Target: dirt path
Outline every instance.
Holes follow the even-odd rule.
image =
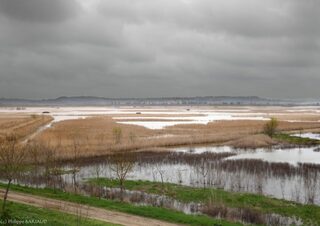
[[[141,217],[119,212],[114,211],[110,211],[105,209],[88,206],[69,202],[52,199],[37,196],[21,193],[13,192],[9,192],[8,200],[15,202],[43,208],[61,211],[67,213],[74,214],[80,216],[111,223],[123,225],[128,226],[173,226],[178,224],[174,224],[152,219],[148,218]],[[0,197],[4,196],[3,195],[4,191],[0,189]]]

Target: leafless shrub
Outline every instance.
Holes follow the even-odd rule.
[[[3,198],[2,209],[2,213],[4,214],[6,210],[6,203],[8,195],[12,181],[18,178],[20,174],[24,171],[24,162],[26,158],[26,149],[23,147],[19,147],[18,144],[18,140],[15,134],[10,134],[0,141],[0,167],[1,171],[0,173],[1,177],[8,181],[7,182],[7,183],[4,196]]]
[[[40,167],[41,161],[41,155],[40,157],[42,147],[41,146],[39,143],[33,142],[29,142],[26,146],[26,150],[28,154],[29,157],[29,161],[32,162],[33,169],[31,171],[31,178],[32,184],[35,184],[38,189],[41,175],[40,169],[42,168]]]
[[[161,162],[155,165],[156,174],[157,173],[158,173],[160,177],[161,181],[161,185],[162,193],[164,193],[165,185],[164,187],[164,183],[165,177],[164,179],[165,172],[162,168],[162,166]]]
[[[72,180],[72,184],[74,188],[74,192],[76,193],[77,192],[78,184],[76,178],[77,180],[77,174],[80,170],[80,164],[79,160],[80,156],[80,146],[84,145],[76,138],[74,138],[73,141],[73,157],[71,167]]]
[[[122,195],[124,188],[124,183],[129,172],[133,169],[134,165],[134,162],[131,161],[126,158],[126,154],[125,153],[121,153],[116,156],[113,156],[113,163],[110,167],[110,168],[115,174],[119,182],[121,193]],[[122,196],[121,199],[122,201]]]
[[[61,164],[60,159],[59,159],[56,154],[56,150],[60,147],[53,147],[49,145],[43,145],[42,148],[42,152],[44,159],[44,173],[46,180],[46,186],[51,187],[55,190],[57,188],[61,189],[64,187],[65,183],[60,175],[64,174],[64,170],[61,166]]]

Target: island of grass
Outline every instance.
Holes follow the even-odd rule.
[[[301,137],[288,134],[282,133],[276,133],[273,138],[281,142],[286,143],[303,146],[309,146],[320,145],[320,140],[313,139],[309,138]]]

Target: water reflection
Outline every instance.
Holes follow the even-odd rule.
[[[238,150],[227,147],[195,147],[191,148],[179,148],[174,152],[166,152],[156,153],[152,152],[136,153],[128,153],[126,157],[135,163],[133,169],[128,175],[127,179],[132,180],[143,180],[172,183],[196,187],[208,187],[219,188],[230,191],[239,192],[248,192],[262,194],[303,203],[311,203],[320,204],[320,184],[319,180],[320,170],[320,152],[313,152],[313,148],[291,149],[286,150],[278,149],[273,150],[267,149],[249,150]],[[22,178],[29,183],[51,183],[50,186],[58,186],[59,184],[80,182],[90,178],[104,177],[111,178],[115,178],[115,172],[110,169],[114,163],[112,157],[106,157],[93,160],[88,160],[78,165],[80,170],[73,173],[68,173],[74,167],[72,163],[62,165],[66,174],[62,175],[54,175],[50,178],[44,173],[35,172]]]
[[[273,150],[265,150],[261,149],[248,152],[244,150],[232,150],[228,152],[229,148],[221,147],[207,148],[206,150],[212,152],[202,152],[205,148],[201,148],[194,148],[192,152],[185,152],[180,149],[175,153],[141,154],[135,159],[136,163],[133,169],[129,174],[127,179],[134,180],[144,180],[161,182],[161,181],[190,186],[197,187],[208,187],[221,188],[229,191],[242,192],[249,192],[267,195],[303,203],[313,203],[320,204],[320,198],[319,194],[320,186],[319,182],[320,168],[320,152],[313,152],[313,148],[294,149],[286,150],[279,149]],[[77,175],[78,180],[96,177],[97,168],[100,177],[115,178],[114,172],[109,168],[113,164],[111,160],[106,160],[102,162],[83,165]],[[64,180],[71,181],[71,175],[64,175]]]

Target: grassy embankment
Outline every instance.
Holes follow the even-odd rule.
[[[8,202],[7,210],[11,216],[6,219],[0,219],[0,224],[7,225],[28,225],[33,226],[37,225],[56,226],[66,226],[64,225],[73,226],[83,225],[86,226],[117,226],[114,224],[108,223],[89,219],[82,216],[78,216],[65,213],[59,211],[40,208],[35,207],[28,205],[12,202]],[[0,199],[0,205],[2,205],[2,201]]]
[[[183,202],[205,202],[213,199],[214,202],[217,202],[225,206],[233,208],[249,208],[264,213],[275,213],[289,217],[295,216],[302,219],[305,224],[312,221],[312,224],[320,225],[320,207],[315,205],[305,205],[287,201],[254,194],[229,192],[220,189],[204,188],[196,188],[168,183],[162,184],[158,182],[142,181],[126,181],[125,184],[126,189],[133,190],[143,191],[147,193],[162,194]],[[99,178],[101,179],[91,179],[88,183],[101,186],[114,187],[118,187],[119,185],[118,181],[110,179]]]
[[[175,223],[188,225],[195,226],[211,226],[215,225],[228,226],[238,226],[243,224],[230,222],[223,220],[215,219],[207,216],[201,215],[187,215],[181,212],[176,211],[163,208],[147,206],[136,206],[132,204],[115,201],[110,200],[84,196],[51,189],[39,189],[27,187],[16,185],[12,185],[11,191],[14,191],[36,195],[55,199],[79,203],[101,208],[123,212],[140,216],[147,217],[170,222]],[[0,184],[0,188],[4,188],[4,184]]]

